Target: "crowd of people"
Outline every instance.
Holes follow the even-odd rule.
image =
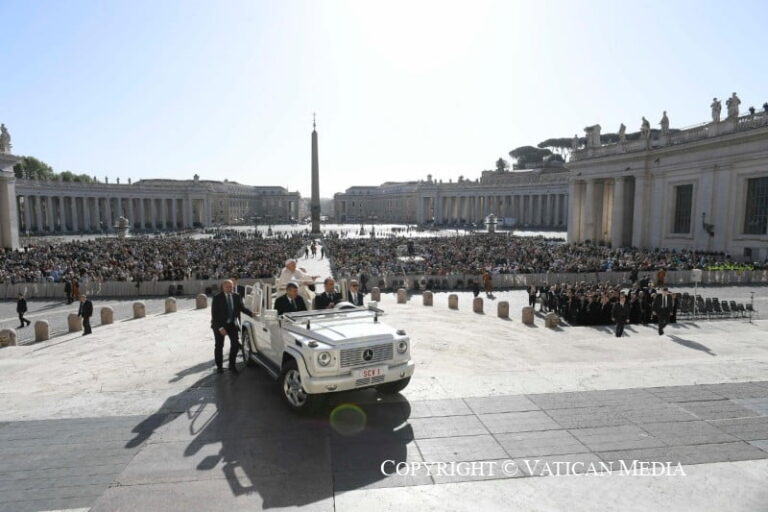
[[[412,239],[401,238],[371,239],[326,239],[335,275],[341,277],[362,275],[377,276],[396,274],[424,274],[428,276],[441,276],[463,274],[475,274],[484,269],[494,274],[563,273],[578,273],[633,270],[647,272],[659,269],[682,270],[728,264],[732,261],[728,254],[685,250],[642,250],[627,248],[616,249],[592,244],[569,244],[540,237],[518,237],[505,234],[474,234],[465,236]],[[766,262],[752,264],[753,268],[768,268]]]
[[[0,283],[81,281],[174,281],[192,279],[206,280],[237,276],[244,278],[266,278],[275,276],[288,258],[296,257],[307,242],[298,234],[292,237],[260,238],[236,236],[221,236],[216,238],[162,237],[97,238],[92,240],[74,241],[52,244],[34,244],[17,251],[0,251]]]

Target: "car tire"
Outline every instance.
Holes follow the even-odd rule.
[[[301,414],[309,414],[317,410],[324,403],[325,395],[309,394],[304,391],[301,382],[301,376],[296,361],[292,359],[286,363],[281,373],[279,381],[280,389],[283,399],[290,409]]]
[[[410,377],[407,378],[383,384],[376,387],[377,391],[378,391],[384,394],[396,394],[400,392],[407,387],[410,381]]]
[[[253,361],[254,350],[253,350],[251,334],[249,329],[245,328],[242,332],[242,349],[243,359],[246,366],[249,367],[255,366],[255,361]]]

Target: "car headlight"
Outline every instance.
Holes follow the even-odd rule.
[[[322,366],[328,366],[330,363],[332,358],[330,352],[320,352],[317,357],[317,359],[318,363]]]
[[[397,345],[397,352],[401,354],[403,354],[407,351],[408,347],[408,345],[406,341],[399,341]]]

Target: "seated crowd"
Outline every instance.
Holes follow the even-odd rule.
[[[16,251],[0,251],[0,283],[39,282],[58,282],[66,278],[100,281],[165,281],[218,279],[236,275],[242,278],[265,278],[274,276],[285,260],[297,254],[305,243],[301,236],[281,239],[247,238],[237,236],[229,238],[152,237],[106,238],[50,244],[33,244]]]
[[[569,244],[540,237],[518,237],[505,234],[474,234],[454,237],[434,237],[415,239],[400,237],[381,239],[326,239],[335,275],[342,277],[366,274],[370,276],[411,273],[439,276],[476,273],[478,268],[489,269],[493,274],[572,273],[637,270],[641,272],[659,269],[682,270],[727,264],[732,261],[728,254],[686,250],[641,250],[630,248],[613,249],[609,247],[590,244]],[[753,268],[768,268],[766,262],[752,264]],[[403,253],[403,247],[408,247],[409,241],[414,250]]]

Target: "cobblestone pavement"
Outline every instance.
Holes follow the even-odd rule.
[[[48,320],[51,337],[68,331],[67,317],[71,313],[77,313],[79,305],[77,301],[67,306],[66,301],[56,300],[29,300],[28,305],[29,312],[24,317],[31,321],[32,325],[22,328],[18,328],[19,324],[15,301],[0,301],[0,329],[12,328],[17,330],[17,343],[23,344],[34,341],[34,321],[39,320]],[[113,308],[115,321],[128,319],[133,317],[132,303],[139,300],[145,303],[147,315],[163,313],[165,297],[144,297],[132,299],[102,299],[97,297],[92,299],[94,306],[94,315],[91,321],[92,327],[97,327],[101,324],[100,313],[100,307],[109,306]],[[176,297],[178,310],[194,308],[195,297]]]
[[[187,370],[203,376],[186,390],[168,398],[154,415],[14,422],[0,425],[0,511],[19,512],[93,506],[94,511],[133,510],[223,510],[247,506],[266,508],[296,506],[332,510],[334,494],[350,490],[436,484],[484,479],[526,478],[543,475],[524,460],[548,462],[593,463],[617,461],[654,461],[688,465],[768,458],[768,381],[740,383],[409,401],[401,396],[383,400],[370,390],[340,395],[314,418],[297,418],[281,405],[273,382],[260,370],[250,369],[240,375],[211,376],[208,364]],[[425,468],[410,476],[382,475],[381,466],[384,460],[392,461],[389,474],[398,462],[516,461],[515,472],[497,465],[495,474],[469,475],[428,474]],[[303,482],[286,493],[285,479]]]

